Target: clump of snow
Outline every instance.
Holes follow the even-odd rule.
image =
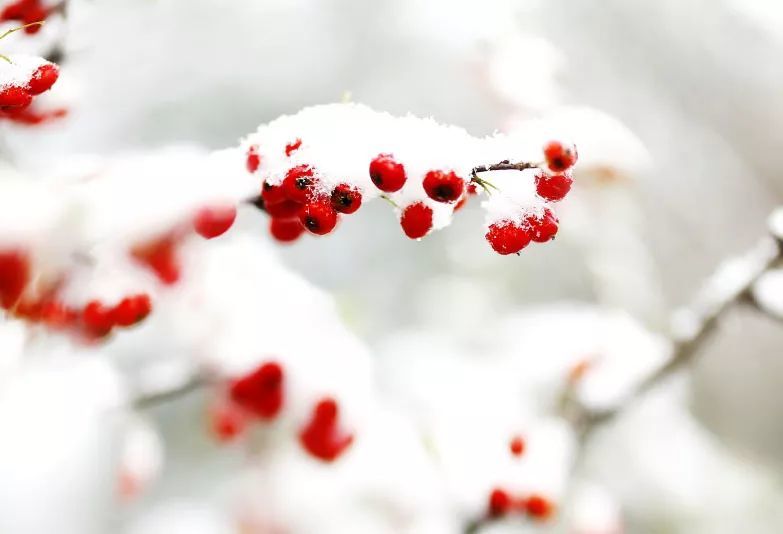
[[[37,69],[41,66],[50,63],[42,58],[29,55],[15,55],[8,58],[11,61],[0,60],[0,90],[10,87],[26,87]]]

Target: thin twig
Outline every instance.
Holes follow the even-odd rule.
[[[209,379],[202,374],[193,374],[188,380],[171,389],[157,391],[141,395],[134,400],[133,405],[135,409],[148,409],[170,401],[178,399],[211,383]]]

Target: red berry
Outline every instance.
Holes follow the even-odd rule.
[[[434,170],[427,173],[423,181],[423,186],[426,193],[429,197],[438,202],[449,203],[456,201],[462,194],[464,190],[464,180],[456,175],[453,171],[447,172]]]
[[[266,182],[264,182],[261,193],[265,206],[267,207],[271,205],[280,203],[288,199],[282,185],[272,185]]]
[[[300,432],[299,436],[300,442],[304,449],[316,458],[328,462],[336,460],[351,444],[354,438],[352,434],[340,431],[338,427],[339,408],[335,400],[327,397],[319,401],[314,408],[310,419]]]
[[[31,5],[25,13],[21,21],[24,24],[29,24],[45,20],[48,14],[47,10],[36,2],[31,2]],[[41,29],[41,25],[36,25],[32,26],[28,26],[24,28],[25,33],[32,35],[37,33]]]
[[[271,235],[277,240],[281,242],[293,242],[301,236],[305,230],[304,227],[299,219],[288,219],[272,218],[270,221],[269,230]]]
[[[286,156],[290,156],[293,152],[299,149],[302,143],[301,139],[297,138],[295,141],[286,145],[285,150]]]
[[[299,219],[304,227],[312,233],[318,235],[324,235],[330,233],[335,227],[337,223],[338,217],[337,213],[331,205],[330,201],[322,200],[318,200],[307,204],[302,208],[299,214]]]
[[[30,272],[29,260],[26,254],[17,250],[9,250],[5,251],[0,251],[0,306],[6,309],[12,308],[19,300],[25,288],[29,282]]]
[[[575,164],[578,158],[576,147],[572,145],[567,145],[557,141],[549,141],[544,148],[544,155],[548,166],[551,171],[558,173],[564,172]]]
[[[97,337],[102,337],[109,334],[114,325],[113,309],[105,305],[96,299],[88,303],[83,310],[82,315],[82,320],[89,333]]]
[[[521,456],[525,449],[525,442],[521,436],[517,435],[510,440],[509,446],[511,453],[515,456]]]
[[[286,199],[282,202],[275,204],[265,206],[265,211],[273,218],[277,218],[288,219],[297,217],[303,206],[301,203]]]
[[[527,246],[531,240],[531,236],[529,232],[520,226],[509,221],[500,221],[491,225],[488,230],[485,237],[495,251],[502,255],[517,253]]]
[[[174,284],[179,280],[180,274],[180,268],[176,252],[177,239],[175,235],[171,233],[135,247],[131,251],[132,256],[139,262],[151,269],[164,284]]]
[[[132,296],[126,297],[119,302],[113,309],[113,314],[114,322],[120,326],[131,326],[141,321],[149,315],[152,307],[149,295],[145,294],[139,294]]]
[[[540,218],[531,215],[525,218],[526,226],[530,234],[532,240],[536,242],[543,243],[549,241],[554,238],[558,230],[558,221],[551,210],[545,208],[544,213]]]
[[[312,199],[315,195],[315,191],[318,184],[318,179],[314,176],[314,172],[312,168],[306,165],[300,165],[293,168],[288,171],[285,178],[282,183],[283,190],[287,198],[303,204]]]
[[[28,84],[27,90],[32,95],[38,95],[50,89],[57,80],[59,76],[59,68],[54,63],[47,63],[38,67],[32,76]]]
[[[198,234],[207,239],[211,239],[219,236],[228,231],[235,221],[237,213],[236,206],[229,204],[224,205],[219,205],[202,208],[196,215],[194,222],[194,228]]]
[[[466,188],[467,194],[472,196],[478,194],[477,186],[476,183],[475,183],[471,181],[467,184]]]
[[[11,20],[21,20],[25,13],[36,0],[17,0],[17,1],[6,6],[0,13],[0,20],[4,21]]]
[[[535,175],[536,189],[539,196],[550,201],[558,201],[564,198],[570,190],[572,183],[572,178],[565,174],[561,174],[549,175],[543,172]]]
[[[493,517],[500,517],[509,513],[512,505],[512,499],[508,492],[500,488],[494,488],[490,494],[488,502],[488,514]]]
[[[433,214],[433,210],[423,202],[417,202],[407,206],[403,211],[401,215],[400,222],[403,230],[406,236],[412,239],[418,239],[423,237],[432,229]]]
[[[339,184],[333,189],[331,196],[331,205],[338,212],[346,214],[351,214],[355,212],[360,208],[362,201],[362,196],[358,189],[348,184]]]
[[[283,402],[283,387],[284,375],[282,367],[277,362],[266,362],[250,373],[234,381],[230,387],[229,394],[232,401],[260,419],[269,420],[274,418],[282,408]]]
[[[260,165],[261,159],[259,154],[257,145],[251,145],[248,149],[246,160],[246,166],[247,170],[251,173],[255,173],[258,169]]]
[[[247,420],[243,411],[229,404],[222,404],[214,407],[210,410],[210,420],[212,432],[217,439],[222,442],[228,442],[235,439],[244,431],[247,426]]]
[[[5,110],[20,109],[28,107],[32,100],[32,96],[26,89],[15,86],[9,86],[0,90],[0,109]]]
[[[400,190],[406,182],[406,173],[403,165],[396,162],[391,154],[381,154],[372,160],[369,167],[369,173],[372,181],[381,191],[388,192],[395,192]]]
[[[78,312],[69,308],[63,303],[54,299],[50,299],[45,301],[41,304],[40,315],[41,321],[49,327],[56,330],[67,328],[73,325],[78,319]]]
[[[543,520],[549,519],[554,514],[555,508],[553,503],[548,499],[540,495],[534,494],[528,497],[525,502],[525,509],[528,515],[534,519]]]

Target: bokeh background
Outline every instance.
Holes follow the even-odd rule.
[[[49,98],[70,108],[68,118],[36,129],[3,124],[0,136],[6,166],[34,175],[53,171],[82,154],[114,155],[181,144],[217,149],[231,146],[260,124],[308,106],[348,99],[399,115],[409,112],[462,126],[475,136],[514,129],[519,122],[536,117],[556,122],[574,134],[581,156],[574,193],[563,203],[558,240],[510,259],[491,254],[483,241],[482,212],[473,204],[451,227],[420,242],[406,240],[386,206],[374,203],[332,235],[277,248],[283,264],[332,295],[347,326],[369,347],[393,392],[411,385],[393,370],[399,358],[482,357],[486,338],[518,321],[520,333],[550,332],[553,343],[570,329],[599,329],[607,339],[625,337],[626,320],[654,335],[666,336],[671,310],[686,303],[719,262],[752,246],[766,231],[766,218],[783,197],[783,105],[783,6],[774,0],[579,0],[451,2],[428,0],[70,0],[66,19],[52,20],[37,36],[4,41],[10,49],[62,52],[62,80]],[[783,408],[783,334],[779,319],[741,307],[731,312],[659,405],[642,404],[617,435],[635,435],[639,443],[612,436],[596,441],[589,465],[622,511],[623,532],[780,532],[783,527]],[[197,430],[204,399],[197,396],[151,411],[165,443],[166,460],[158,480],[139,501],[119,507],[87,494],[91,519],[66,532],[229,533],[211,524],[212,480],[237,467],[239,453],[218,449]],[[69,510],[55,490],[49,495],[28,497],[42,513],[67,525]],[[242,211],[238,228],[266,241],[262,219]],[[616,350],[633,360],[636,346],[627,343]],[[525,327],[525,316],[534,316],[542,328]],[[19,485],[1,490],[3,496],[24,491]],[[522,532],[531,526],[513,525],[503,532]],[[536,346],[522,339],[518,351]]]

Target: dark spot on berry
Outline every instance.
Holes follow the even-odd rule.
[[[374,184],[379,187],[381,186],[383,182],[381,173],[374,173],[372,174],[371,175],[371,179]]]
[[[249,202],[253,205],[260,210],[265,211],[265,203],[262,195],[258,195],[258,196],[254,198]],[[265,186],[266,188],[266,183]]]
[[[319,226],[318,222],[315,218],[311,217],[306,217],[304,222],[307,229],[314,232],[318,230]]]
[[[436,187],[434,191],[437,200],[449,200],[453,198],[454,192],[451,186],[443,184]]]
[[[296,188],[300,190],[306,190],[313,183],[311,178],[304,177],[296,179],[295,184]]]
[[[337,201],[341,206],[345,207],[349,207],[353,204],[353,200],[352,199],[349,195],[343,194],[344,195],[339,195]]]

